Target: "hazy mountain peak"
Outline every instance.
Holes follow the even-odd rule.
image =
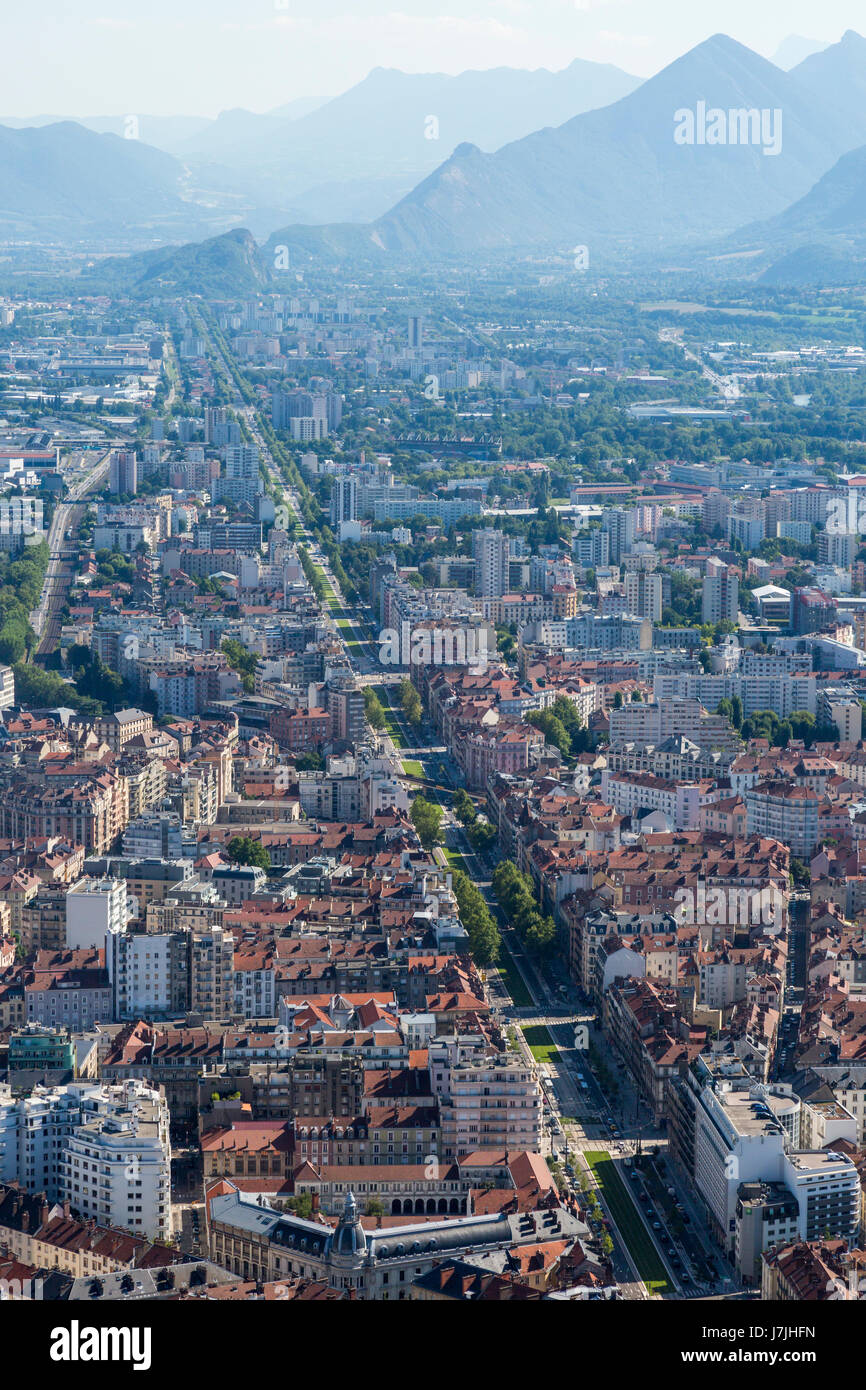
[[[847,149],[866,140],[866,101],[814,100],[814,87],[821,83],[855,93],[859,65],[850,59],[851,46],[808,60],[817,64],[813,84],[800,82],[728,35],[717,32],[613,104],[578,115],[558,128],[539,130],[489,155],[461,148],[377,223],[377,236],[387,248],[454,251],[469,246],[567,245],[579,229],[581,240],[632,242],[648,236],[676,239],[734,229],[759,216],[769,218],[803,195]],[[677,111],[694,111],[697,128],[699,102],[719,109],[724,116],[730,108],[756,110],[759,123],[737,124],[721,140],[705,141],[703,128],[693,139],[674,140]]]
[[[455,149],[451,157],[453,161],[483,155],[481,150],[476,144],[466,141],[460,143]]]

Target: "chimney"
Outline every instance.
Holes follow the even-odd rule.
[[[25,1210],[22,1214],[21,1223],[21,1229],[23,1233],[27,1233],[29,1231],[30,1219],[29,1212]]]
[[[49,1212],[49,1206],[47,1202],[43,1201],[40,1211],[40,1225],[44,1226],[48,1220]]]
[[[62,1206],[63,1214],[64,1218],[69,1219],[70,1215],[70,1202],[68,1198],[64,1200]]]

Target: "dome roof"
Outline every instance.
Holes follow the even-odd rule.
[[[343,1213],[331,1240],[330,1249],[332,1254],[351,1256],[365,1254],[367,1249],[366,1236],[359,1217],[354,1194],[350,1191],[346,1196]]]

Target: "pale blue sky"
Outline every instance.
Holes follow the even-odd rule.
[[[79,115],[142,113],[214,115],[221,109],[240,106],[261,112],[299,96],[337,94],[377,66],[456,72],[468,67],[563,67],[576,56],[611,63],[645,77],[711,34],[723,31],[769,57],[789,33],[835,42],[847,28],[866,30],[863,0],[727,0],[722,5],[705,0],[390,0],[218,0],[44,0],[24,6],[19,0],[0,0],[0,50],[4,56],[0,109],[4,115],[24,117],[46,112]]]

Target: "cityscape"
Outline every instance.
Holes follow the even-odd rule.
[[[641,1332],[648,1307],[664,1307],[676,1362],[815,1363],[817,1305],[866,1298],[866,107],[866,44],[848,0],[782,9],[717,34],[707,7],[662,0],[651,40],[635,37],[626,0],[561,9],[544,0],[557,69],[521,61],[522,6],[487,31],[487,5],[454,4],[449,71],[424,71],[424,51],[446,64],[432,10],[409,5],[419,31],[365,0],[356,17],[276,5],[206,41],[238,47],[236,96],[254,100],[243,56],[262,46],[261,106],[275,85],[269,43],[307,58],[264,113],[226,104],[219,64],[177,94],[172,64],[149,75],[153,115],[88,116],[106,50],[134,65],[137,22],[104,26],[84,67],[52,93],[47,80],[0,122],[0,1302],[11,1316],[48,1318],[51,1361],[126,1361],[142,1371],[176,1365],[178,1304],[224,1305],[243,1334],[242,1304],[551,1301]],[[622,65],[608,60],[609,22],[627,26]],[[644,1343],[619,1355],[642,1368]]]

